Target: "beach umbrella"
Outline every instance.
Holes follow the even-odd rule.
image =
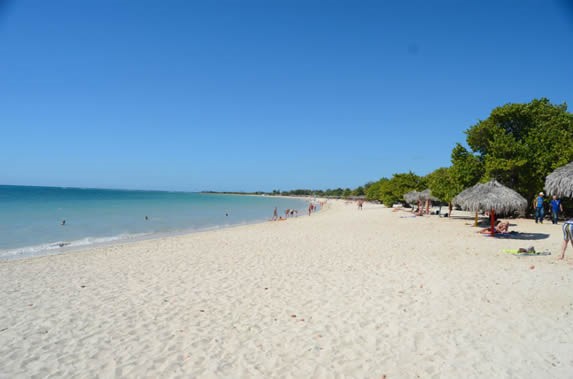
[[[412,191],[403,195],[405,201],[411,204],[418,202],[420,199],[420,192],[416,191]]]
[[[520,211],[525,209],[528,203],[526,199],[513,190],[504,186],[495,180],[485,183],[480,183],[463,191],[453,199],[453,203],[459,205],[465,210],[476,212],[481,210],[490,212],[491,222],[491,233],[495,234],[494,223],[495,213],[508,213],[514,211]]]
[[[412,191],[403,195],[404,198],[406,202],[410,204],[414,204],[417,203],[418,207],[418,214],[422,215],[421,214],[422,205],[421,202],[422,202],[421,197],[421,193],[417,191]]]
[[[439,201],[439,199],[434,196],[432,196],[431,191],[430,189],[424,189],[426,190],[420,192],[419,194],[420,198],[421,201],[426,203],[426,213],[429,213],[429,208],[432,201]]]
[[[475,186],[466,189],[461,192],[455,197],[452,200],[452,204],[459,204],[464,202],[467,200],[472,198],[473,194],[476,190],[479,187]],[[474,226],[478,226],[478,212],[476,209],[475,214]]]
[[[430,189],[426,189],[426,190],[419,192],[421,200],[428,200],[435,201],[439,201],[439,199],[432,195]]]
[[[546,191],[550,194],[559,196],[560,197],[573,197],[573,162],[572,162],[557,169],[546,177],[545,186]]]
[[[452,203],[458,205],[466,202],[467,200],[472,198],[475,191],[476,191],[477,185],[468,188],[464,190],[457,195],[452,199]]]

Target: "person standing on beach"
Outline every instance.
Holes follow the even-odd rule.
[[[553,197],[550,203],[552,214],[552,220],[553,224],[558,224],[558,219],[559,211],[563,212],[563,209],[560,198],[558,200],[556,195],[553,195]]]
[[[273,216],[272,220],[274,221],[278,220],[278,211],[276,206],[274,209]]]
[[[544,211],[543,205],[544,200],[543,196],[545,195],[541,191],[534,201],[533,206],[534,204],[535,216],[535,223],[539,223],[537,222],[543,223]]]
[[[567,246],[568,240],[571,244],[573,248],[573,219],[570,219],[563,224],[562,229],[563,233],[563,237],[564,239],[562,244],[561,255],[558,259],[564,259],[564,257]]]

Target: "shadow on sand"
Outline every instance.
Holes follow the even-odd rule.
[[[494,235],[494,238],[508,239],[523,240],[540,240],[549,238],[550,234],[540,233],[529,233],[515,232],[512,232],[503,234],[499,233]]]

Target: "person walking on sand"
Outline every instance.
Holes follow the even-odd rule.
[[[543,205],[544,200],[543,196],[545,195],[541,191],[534,201],[533,206],[534,204],[535,216],[535,223],[539,223],[537,222],[543,223],[544,211]]]
[[[552,199],[550,203],[552,214],[552,220],[553,224],[558,224],[558,219],[559,211],[563,212],[563,209],[560,198],[558,200],[556,195],[553,195]]]
[[[573,248],[573,219],[570,219],[564,223],[562,227],[563,235],[563,240],[564,238],[562,245],[561,254],[559,258],[557,258],[561,260],[564,259],[565,253],[567,246],[568,242],[570,242]]]

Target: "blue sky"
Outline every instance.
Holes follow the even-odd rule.
[[[400,172],[413,171],[421,176],[450,163],[450,152],[456,142],[465,142],[464,130],[487,116],[495,106],[547,96],[553,103],[573,103],[573,8],[556,1],[276,1],[140,1],[4,1],[0,0],[0,184],[15,184],[175,190],[271,190],[275,189],[355,187]]]

